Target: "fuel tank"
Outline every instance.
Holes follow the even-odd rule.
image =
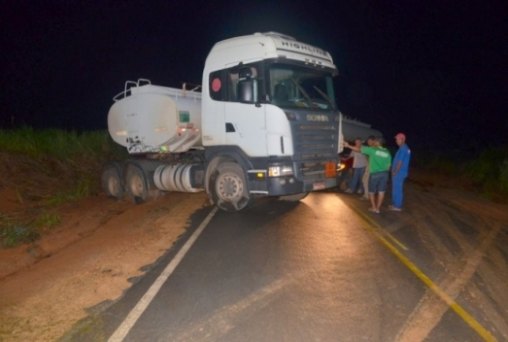
[[[158,86],[147,83],[141,85],[139,81],[135,82],[130,81],[132,86],[126,87],[124,91],[116,96],[108,114],[108,131],[114,141],[127,149],[130,154],[147,153],[176,153],[185,152],[191,148],[201,145],[201,92],[182,89]]]

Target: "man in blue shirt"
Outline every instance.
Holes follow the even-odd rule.
[[[395,140],[399,148],[396,153],[392,163],[392,168],[391,172],[392,178],[392,205],[389,206],[389,209],[393,211],[402,211],[403,195],[403,188],[404,182],[408,174],[409,163],[411,156],[411,152],[406,142],[406,137],[404,133],[399,133],[395,136]]]

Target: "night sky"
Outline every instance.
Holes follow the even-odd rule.
[[[365,121],[382,131],[391,144],[393,135],[399,131],[407,132],[409,143],[420,148],[460,149],[467,151],[508,143],[508,116],[506,111],[508,63],[508,14],[501,1],[324,1],[98,1],[0,1],[0,63],[1,79],[0,98],[1,128],[27,125],[39,128],[51,127],[84,130],[106,128],[106,117],[114,95],[123,90],[125,80],[148,78],[155,84],[178,87],[184,82],[200,84],[204,61],[214,43],[223,39],[257,32],[278,31],[331,52],[340,73],[336,81],[336,93],[339,108],[345,115]]]

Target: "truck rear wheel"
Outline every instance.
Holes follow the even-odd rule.
[[[216,205],[221,209],[227,211],[238,211],[243,209],[248,206],[251,202],[245,177],[242,167],[238,164],[233,162],[224,162],[217,167],[217,171],[212,184],[213,198]]]
[[[125,180],[127,191],[129,195],[135,203],[140,203],[144,202],[148,199],[149,195],[149,187],[147,177],[145,173],[142,168],[135,164],[131,163],[127,167],[125,175]]]
[[[125,191],[123,182],[121,169],[118,163],[114,162],[111,162],[104,167],[101,178],[102,187],[105,192],[109,197],[113,197],[117,199],[122,199],[124,195]]]
[[[279,197],[280,200],[290,202],[296,202],[301,200],[307,196],[308,194],[308,192],[304,192],[304,193],[290,195],[282,196]]]

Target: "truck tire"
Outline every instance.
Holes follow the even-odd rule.
[[[282,196],[279,197],[279,200],[283,201],[292,202],[297,202],[301,200],[307,196],[308,194],[308,192],[304,192],[304,193],[290,195]]]
[[[126,168],[125,179],[126,188],[130,198],[137,204],[145,202],[149,196],[149,186],[146,174],[141,167],[133,163],[129,163]]]
[[[117,162],[111,162],[106,165],[103,169],[101,177],[101,181],[102,187],[107,196],[112,197],[118,199],[122,199],[124,195],[125,191],[122,176],[121,168]]]
[[[216,172],[212,180],[212,192],[214,203],[222,210],[233,212],[242,210],[251,204],[252,198],[250,197],[244,172],[242,168],[239,164],[232,162],[225,162],[218,165]]]

